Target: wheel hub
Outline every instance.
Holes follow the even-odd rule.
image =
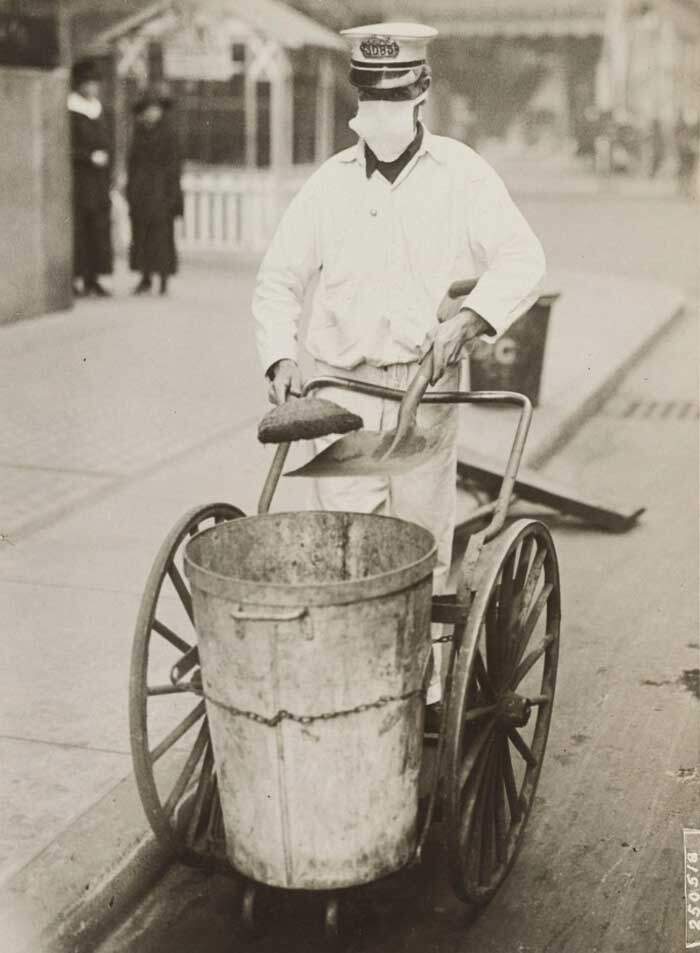
[[[529,699],[516,693],[510,692],[503,695],[499,703],[498,718],[506,726],[523,727],[528,723],[530,716],[532,707]]]

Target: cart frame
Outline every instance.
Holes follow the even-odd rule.
[[[519,408],[520,413],[497,499],[490,507],[488,526],[471,535],[458,571],[455,595],[433,597],[431,621],[452,626],[452,632],[434,641],[450,643],[440,732],[424,738],[435,750],[435,765],[428,796],[422,807],[413,862],[419,861],[439,801],[448,830],[448,863],[451,884],[457,896],[470,904],[483,905],[493,896],[511,868],[520,847],[539,776],[551,718],[557,669],[561,612],[558,564],[549,530],[537,520],[523,519],[504,529],[532,417],[532,404],[526,396],[513,392],[434,392],[424,394],[423,403],[494,405]],[[229,872],[233,869],[222,852],[223,826],[201,684],[197,644],[182,637],[157,617],[164,585],[168,579],[194,628],[191,596],[177,562],[185,542],[208,523],[238,518],[246,514],[232,504],[216,503],[196,508],[181,518],[163,543],[149,575],[138,618],[132,653],[130,688],[131,745],[137,784],[147,817],[159,841],[187,863]],[[149,701],[156,696],[188,693],[199,699],[196,707],[153,748],[150,741]],[[198,725],[197,737],[167,796],[160,792],[153,765]],[[340,388],[399,402],[405,391],[339,377],[321,376],[308,380],[303,389],[304,396],[324,387]],[[149,673],[151,642],[157,635],[181,654],[171,667],[168,683],[152,684]],[[258,514],[268,513],[291,444],[277,446],[258,501]],[[249,881],[243,895],[242,918],[249,927],[254,928],[257,885]],[[338,935],[338,894],[326,896],[325,923],[328,936]],[[525,694],[516,690],[535,672],[540,684]],[[536,710],[532,737],[527,742],[521,734]],[[513,754],[523,759],[519,772],[514,771]],[[539,642],[531,647],[537,629]]]

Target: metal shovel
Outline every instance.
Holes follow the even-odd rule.
[[[391,475],[409,471],[427,461],[442,443],[443,435],[440,430],[416,427],[416,415],[419,404],[430,382],[433,371],[433,352],[431,348],[423,358],[401,402],[396,430],[387,432],[363,431],[349,433],[329,446],[302,467],[286,473],[285,476],[298,476],[311,477],[334,476]],[[477,284],[476,278],[453,282],[448,291],[448,297],[461,297],[471,292]]]
[[[407,472],[427,461],[444,440],[441,431],[416,426],[416,412],[433,374],[433,349],[431,348],[421,362],[401,401],[396,430],[383,433],[365,429],[341,437],[299,469],[289,471],[285,476],[321,477],[326,476],[381,476]],[[447,292],[450,298],[458,298],[468,294],[476,287],[477,279],[471,278],[462,281],[455,281]]]
[[[439,446],[443,438],[441,431],[436,429],[428,430],[416,427],[416,412],[421,399],[431,379],[433,367],[432,348],[422,360],[401,402],[396,430],[384,432],[367,431],[363,430],[350,433],[336,441],[303,466],[284,475],[310,477],[396,474],[410,470],[426,460]]]

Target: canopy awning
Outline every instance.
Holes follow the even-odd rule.
[[[391,4],[391,11],[424,20],[437,28],[442,37],[503,37],[586,36],[603,34],[610,0],[468,0],[438,0],[426,8],[425,2],[403,1]]]
[[[279,0],[203,0],[181,0],[177,5],[171,0],[157,0],[98,34],[90,44],[91,49],[106,48],[126,35],[138,32],[149,20],[162,15],[171,9],[178,13],[184,6],[194,12],[199,9],[209,17],[224,16],[237,18],[264,36],[274,40],[287,49],[299,49],[306,46],[327,49],[346,50],[346,45],[340,36],[306,15],[291,8]]]
[[[290,7],[280,0],[209,0],[203,5],[207,12],[217,12],[221,10],[224,14],[237,17],[288,49],[297,49],[307,46],[328,49],[347,50],[346,44],[340,36],[306,15]]]

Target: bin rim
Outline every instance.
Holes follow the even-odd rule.
[[[196,533],[186,544],[184,555],[185,572],[193,587],[227,600],[255,606],[302,606],[341,605],[365,601],[405,589],[431,574],[437,561],[437,544],[432,533],[418,524],[393,516],[345,511],[304,510],[257,514],[225,521]],[[270,520],[286,516],[298,516],[304,514],[330,514],[367,519],[384,520],[413,527],[430,538],[431,548],[414,562],[385,572],[346,581],[310,583],[278,583],[229,577],[204,569],[190,558],[190,550],[201,537],[214,533],[226,524]]]

